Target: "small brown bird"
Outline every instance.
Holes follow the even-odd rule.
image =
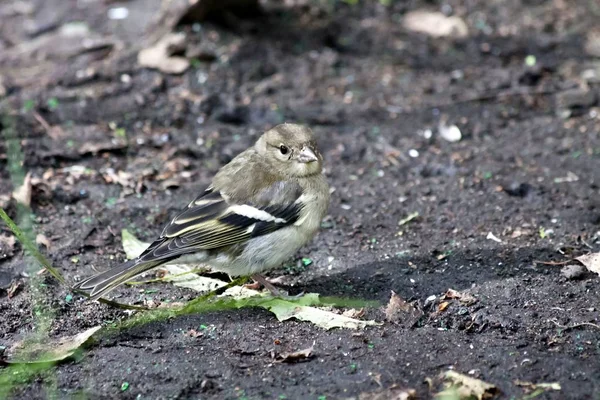
[[[328,185],[322,173],[322,156],[319,152],[312,132],[309,128],[293,124],[281,124],[264,133],[253,146],[237,156],[217,173],[208,188],[190,203],[165,226],[160,236],[138,257],[80,282],[75,288],[85,292],[93,299],[98,299],[119,285],[151,269],[176,259],[180,262],[198,262],[208,265],[212,270],[224,272],[232,276],[250,276],[277,295],[282,294],[259,273],[279,266],[315,236],[327,211],[330,197]]]

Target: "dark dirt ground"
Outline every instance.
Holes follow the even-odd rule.
[[[573,280],[561,275],[561,266],[537,264],[533,261],[559,261],[600,249],[600,119],[599,115],[600,57],[591,40],[599,34],[600,8],[595,1],[395,1],[387,7],[377,2],[291,2],[255,19],[225,18],[222,22],[183,27],[192,46],[203,46],[204,58],[179,77],[138,67],[135,56],[160,5],[160,0],[102,1],[36,0],[21,2],[0,0],[0,86],[5,89],[3,114],[13,116],[25,155],[24,170],[32,172],[35,229],[51,243],[44,251],[70,283],[124,259],[119,232],[123,227],[150,241],[173,212],[185,205],[222,165],[253,142],[263,129],[284,121],[306,123],[319,135],[330,184],[335,189],[325,227],[288,267],[271,273],[272,277],[283,275],[289,290],[388,302],[391,290],[424,307],[425,315],[414,328],[390,323],[360,331],[321,329],[299,321],[278,322],[271,313],[257,308],[187,316],[143,325],[100,340],[78,361],[58,365],[53,384],[60,398],[152,398],[343,399],[386,390],[394,385],[416,389],[422,399],[434,393],[425,381],[450,368],[498,385],[504,398],[522,398],[527,393],[513,381],[560,382],[562,391],[544,393],[537,398],[579,399],[600,397],[600,328],[582,323],[600,324],[600,278],[591,272]],[[0,345],[9,347],[33,330],[32,294],[24,277],[25,261],[20,245],[0,253]],[[95,325],[129,318],[125,312],[76,297],[67,303],[68,291],[47,275],[45,291],[55,314],[50,336],[73,335]],[[464,39],[434,39],[403,29],[401,19],[408,10],[448,10],[464,19],[471,31]],[[165,284],[151,286],[157,292],[122,287],[112,297],[119,302],[187,301],[197,294]],[[0,203],[16,219],[4,138],[0,143]],[[479,301],[467,307],[454,301],[444,310],[425,302],[432,294],[439,297],[450,288],[473,294]],[[314,344],[315,358],[299,364],[274,363],[272,355],[302,349]],[[13,391],[14,398],[47,398],[48,383],[38,379]],[[85,39],[60,37],[60,27],[73,20],[86,22]],[[437,135],[440,121],[458,125],[464,138],[452,144]],[[125,21],[108,20],[107,9],[124,5],[131,12]],[[17,279],[26,283],[10,299],[5,290]],[[385,321],[382,309],[368,309],[365,318]],[[398,222],[414,211],[421,217],[401,227]],[[310,257],[314,263],[307,268],[297,267],[300,257]],[[205,335],[189,337],[188,330],[208,327]],[[526,56],[535,56],[535,65],[525,65]],[[490,231],[503,242],[486,239]]]

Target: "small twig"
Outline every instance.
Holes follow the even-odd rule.
[[[33,111],[33,115],[34,117],[47,132],[48,133],[52,128],[50,124],[36,111]]]
[[[548,320],[555,324],[558,328],[563,329],[563,331],[571,330],[584,326],[590,326],[595,328],[600,329],[600,325],[594,324],[595,323],[585,322],[579,323],[571,326],[567,326],[561,325],[559,323],[552,319]]]
[[[562,265],[569,264],[567,263],[574,261],[571,259],[569,260],[560,262],[548,261],[544,261],[534,260],[533,262],[534,264],[551,265],[557,266],[558,265]]]

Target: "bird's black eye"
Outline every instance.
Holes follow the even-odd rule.
[[[284,155],[288,153],[289,150],[287,146],[283,145],[280,145],[279,149],[281,153],[282,154]]]

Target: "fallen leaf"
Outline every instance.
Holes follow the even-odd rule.
[[[600,274],[600,253],[590,253],[576,258],[575,259],[580,262],[590,271],[595,273]]]
[[[31,203],[31,194],[32,190],[31,179],[31,174],[32,173],[28,172],[25,177],[22,185],[17,188],[13,191],[12,196],[17,202],[26,206],[29,207]]]
[[[276,358],[276,362],[285,363],[295,363],[308,360],[313,357],[312,353],[314,348],[314,343],[311,347],[301,350],[295,352],[287,353],[283,353]]]
[[[41,343],[18,343],[12,346],[7,357],[6,363],[24,363],[28,364],[61,361],[71,356],[95,334],[102,326],[96,326],[71,337],[65,337],[54,339],[47,339]]]
[[[438,305],[438,310],[439,312],[443,312],[449,305],[451,303],[447,302],[443,302]]]
[[[138,239],[126,229],[121,230],[122,241],[122,245],[128,259],[133,259],[137,257],[143,253],[147,249],[150,244],[143,242]]]
[[[364,321],[311,306],[321,304],[318,294],[306,294],[298,299],[286,300],[278,298],[266,297],[264,293],[249,289],[242,286],[236,286],[229,289],[218,297],[225,299],[231,299],[237,302],[236,307],[255,306],[261,307],[273,312],[279,321],[295,318],[304,321],[311,322],[326,329],[337,328],[344,328],[355,329],[367,327],[381,325],[374,321]],[[200,276],[191,272],[198,269],[200,265],[174,264],[168,264],[160,268],[168,273],[160,279],[166,281],[171,281],[176,285],[200,291],[211,291],[228,284],[225,281]],[[122,240],[124,251],[129,259],[137,257],[147,248],[149,244],[141,241],[126,230],[122,230]],[[362,315],[360,310],[354,315]]]
[[[462,303],[466,305],[470,305],[473,304],[478,301],[475,297],[467,293],[457,291],[457,290],[452,289],[448,289],[444,296],[445,299],[457,299]]]
[[[372,321],[364,321],[348,317],[318,308],[309,306],[309,304],[320,304],[319,298],[318,294],[307,294],[296,300],[285,300],[277,298],[268,298],[263,302],[258,303],[257,305],[273,312],[279,321],[284,321],[293,318],[303,321],[310,322],[325,329],[339,328],[356,329],[364,328],[367,326],[377,326],[382,324]]]
[[[162,279],[163,281],[170,282],[177,286],[189,288],[199,292],[207,292],[215,290],[227,285],[227,282],[217,279],[201,276],[192,272],[198,270],[197,266],[181,264],[167,264],[161,268],[164,269],[168,272]]]
[[[396,323],[401,323],[407,326],[412,326],[422,315],[422,311],[410,304],[393,291],[391,291],[391,296],[385,311],[386,319],[391,322]]]
[[[153,68],[169,74],[180,74],[184,72],[190,67],[190,61],[183,57],[173,56],[174,49],[180,49],[184,46],[186,38],[184,33],[169,33],[153,45],[140,51],[138,55],[138,63],[143,67]]]
[[[406,14],[403,21],[404,28],[408,30],[425,34],[436,38],[453,36],[451,37],[463,38],[468,36],[468,26],[460,17],[454,16],[447,16],[440,12],[433,12],[422,10],[416,10]]]
[[[479,400],[489,399],[501,393],[497,387],[481,380],[477,379],[449,370],[442,374],[442,378],[446,383],[446,389],[435,396],[443,398],[456,393],[459,399],[470,399],[474,397]]]
[[[228,284],[221,280],[201,276],[192,272],[201,268],[201,265],[193,264],[166,264],[160,268],[164,272],[160,279],[167,282],[171,282],[177,286],[189,288],[201,292],[206,292],[215,290]],[[122,244],[125,252],[128,259],[132,259],[140,255],[149,245],[149,243],[142,242],[125,229],[121,231],[122,237]]]

